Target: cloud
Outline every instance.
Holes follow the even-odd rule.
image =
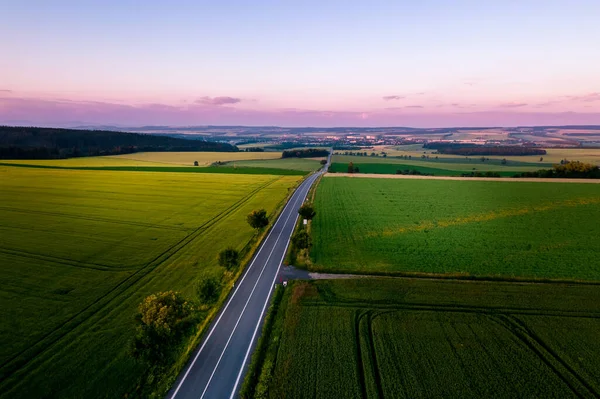
[[[600,93],[596,92],[592,93],[590,93],[585,95],[575,96],[568,96],[569,99],[573,101],[590,102],[600,101]]]
[[[527,103],[518,103],[510,102],[512,103],[508,103],[500,104],[499,107],[504,108],[515,108],[524,107],[528,105]]]
[[[466,112],[462,110],[449,108],[444,112],[428,106],[423,110],[399,107],[396,113],[393,109],[345,111],[339,110],[290,108],[286,109],[248,109],[244,108],[198,104],[183,104],[173,105],[156,103],[142,104],[129,104],[110,102],[62,100],[57,99],[21,98],[10,96],[0,97],[0,124],[20,124],[44,126],[73,126],[75,121],[80,125],[109,125],[132,126],[154,125],[193,126],[201,125],[296,126],[320,126],[325,127],[354,126],[358,127],[379,126],[445,127],[452,126],[509,126],[542,125],[600,124],[600,112],[530,112],[508,108],[501,110],[482,112]]]
[[[0,89],[0,92],[5,93],[10,93],[14,92],[12,90],[4,89]]]
[[[421,105],[408,105],[410,106],[406,106],[403,108],[419,109],[421,109],[425,107]]]
[[[216,97],[210,97],[206,96],[194,101],[198,104],[209,105],[214,105],[218,106],[228,104],[234,104],[242,102],[242,99],[233,97],[226,96]]]
[[[388,96],[383,96],[382,99],[386,101],[398,100],[406,98],[404,96],[394,95],[390,95]]]

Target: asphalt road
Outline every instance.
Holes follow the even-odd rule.
[[[237,284],[233,293],[211,326],[208,334],[200,347],[195,352],[167,396],[169,398],[185,399],[190,398],[232,398],[238,396],[238,392],[260,329],[267,306],[292,233],[298,216],[298,209],[304,201],[309,189],[321,172],[318,172],[306,179],[296,190],[281,213],[278,219],[252,260],[245,273]]]

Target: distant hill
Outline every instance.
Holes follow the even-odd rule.
[[[157,136],[148,134],[128,133],[98,130],[83,130],[31,127],[20,127],[0,126],[0,159],[51,159],[87,156],[112,155],[140,152],[173,151],[205,151],[236,152],[238,148],[229,144],[198,140],[189,140],[164,136]]]

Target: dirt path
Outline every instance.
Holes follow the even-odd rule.
[[[501,178],[468,177],[446,176],[435,176],[413,175],[380,174],[375,174],[357,173],[353,174],[345,173],[326,173],[324,177],[341,177],[364,178],[398,179],[413,179],[436,180],[450,180],[473,181],[489,181],[512,182],[534,182],[557,183],[579,183],[600,184],[600,179],[580,179],[558,178]]]
[[[300,269],[290,266],[283,265],[280,270],[280,273],[277,282],[278,283],[289,280],[302,280],[325,279],[347,279],[366,278],[379,277],[377,276],[368,275],[346,274],[326,273],[322,273],[310,272],[306,270]]]

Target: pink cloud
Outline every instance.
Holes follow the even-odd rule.
[[[416,109],[421,109],[425,107],[421,105],[408,105],[410,106],[406,106],[403,108]]]
[[[590,93],[585,95],[575,96],[568,96],[569,99],[573,101],[590,102],[600,101],[600,93],[596,92],[592,93]]]
[[[298,126],[403,126],[426,127],[472,126],[558,125],[575,124],[600,124],[600,112],[515,112],[508,108],[501,111],[477,112],[453,112],[445,111],[435,112],[417,109],[405,108],[347,111],[320,110],[295,108],[259,110],[199,104],[183,104],[179,106],[157,103],[134,105],[89,101],[50,100],[30,98],[0,97],[0,124],[25,124],[55,126],[69,126],[76,122],[80,124],[110,124],[128,126],[153,125],[263,125]]]
[[[383,96],[382,99],[386,101],[398,100],[406,98],[403,96],[394,95],[390,95],[388,96]]]
[[[217,97],[208,97],[206,96],[196,100],[197,105],[198,104],[211,105],[221,106],[220,105],[230,104],[234,104],[242,102],[243,101],[239,98],[225,96]]]
[[[527,103],[503,103],[505,104],[500,104],[499,107],[504,108],[517,108],[524,107],[528,105]]]

